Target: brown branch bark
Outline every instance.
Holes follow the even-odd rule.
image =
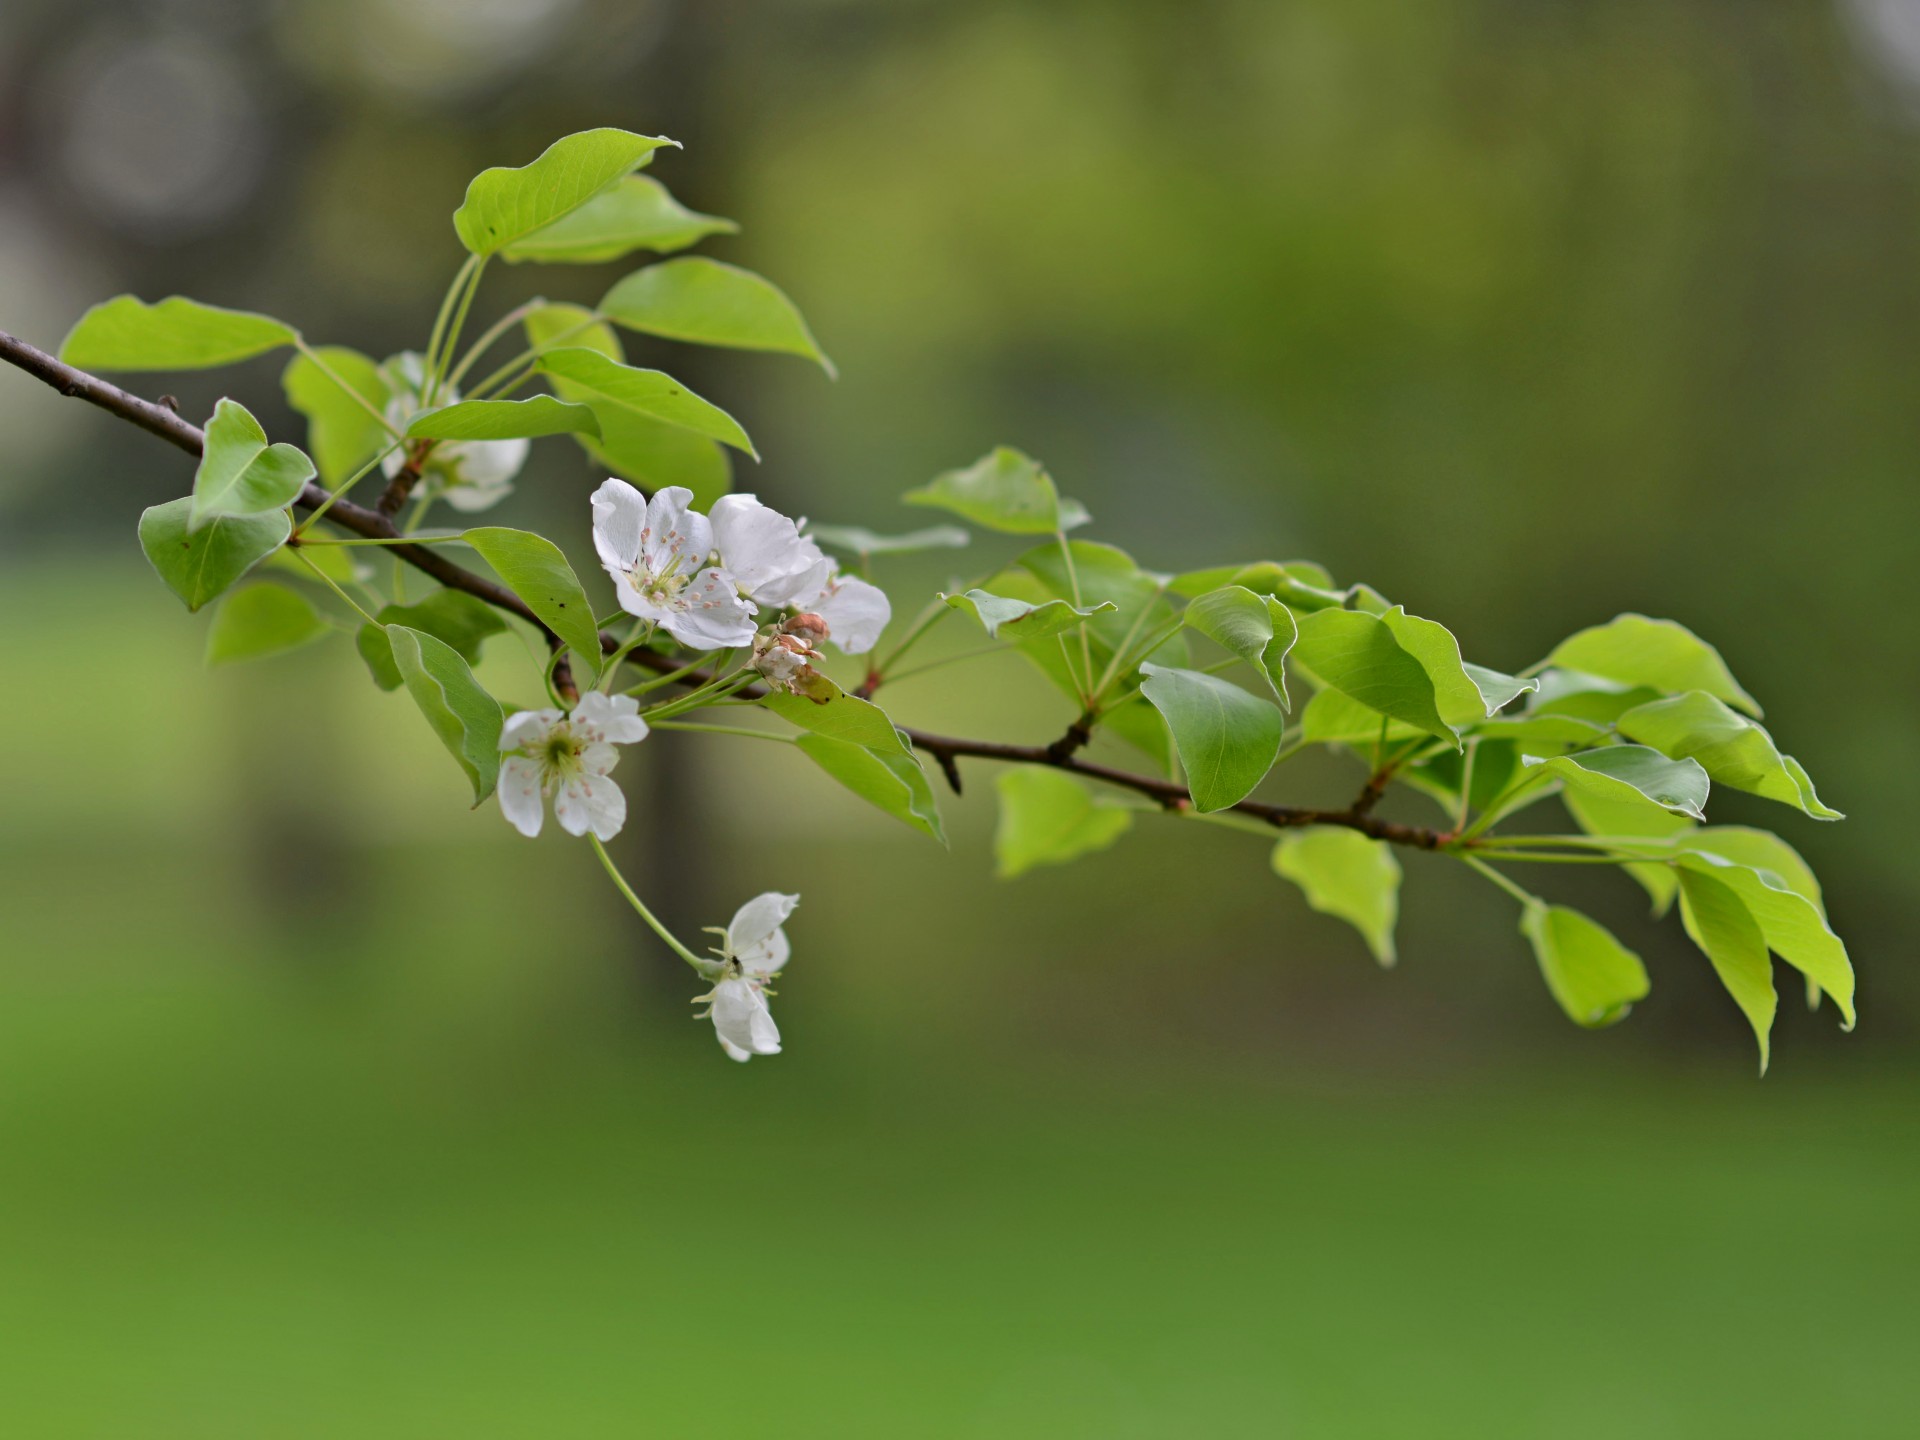
[[[958,793],[960,757],[1046,766],[1147,796],[1174,810],[1192,806],[1187,789],[1175,781],[1126,771],[1082,759],[1076,752],[1091,735],[1078,720],[1062,739],[1048,745],[1026,745],[950,737],[902,727],[915,748],[932,756]],[[83,399],[164,439],[193,456],[202,454],[203,431],[164,407],[64,363],[24,341],[0,331],[0,357],[71,397]],[[1342,826],[1390,843],[1433,851],[1452,840],[1452,833],[1379,819],[1370,813],[1375,796],[1364,791],[1360,802],[1344,810],[1300,808],[1246,800],[1230,808],[1280,829],[1322,824]],[[553,633],[513,590],[450,561],[427,545],[403,544],[387,547],[389,552],[445,585],[528,620],[555,644]],[[325,520],[363,538],[394,540],[402,537],[387,514],[335,498],[323,486],[310,482],[294,504],[308,512],[326,506]],[[674,659],[643,650],[630,653],[628,661],[662,673],[679,668]],[[607,653],[619,647],[616,638],[603,632],[600,640]],[[739,692],[740,698],[758,698],[765,690],[756,686]],[[690,687],[713,677],[697,672],[685,678]]]

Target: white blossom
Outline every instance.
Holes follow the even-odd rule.
[[[713,506],[713,530],[722,564],[751,599],[766,607],[816,613],[828,624],[830,642],[847,654],[862,654],[872,649],[890,619],[890,604],[883,591],[863,579],[839,574],[838,561],[825,555],[814,541],[802,533],[796,523],[747,494],[725,496]]]
[[[604,842],[621,830],[627,812],[624,794],[609,776],[619,757],[615,745],[635,743],[647,737],[648,727],[634,698],[593,692],[584,695],[570,713],[555,709],[521,710],[506,719],[499,742],[503,758],[496,788],[503,814],[526,837],[538,836],[544,820],[543,795],[552,797],[554,813],[563,829],[576,836],[591,832]]]
[[[702,651],[748,645],[754,640],[754,606],[741,596],[736,579],[726,570],[710,563],[714,540],[708,518],[690,509],[691,491],[681,486],[662,487],[648,501],[627,482],[609,477],[592,496],[594,542],[603,566],[613,579],[620,604],[629,613],[654,622],[682,643]]]
[[[416,493],[445,499],[452,508],[469,514],[487,509],[511,492],[512,482],[524,464],[531,445],[525,438],[494,441],[437,441],[427,456]],[[422,355],[405,351],[382,364],[381,373],[390,393],[385,412],[388,421],[401,431],[418,412],[426,374]],[[388,479],[396,475],[407,461],[404,447],[386,456],[381,466]],[[436,397],[435,408],[459,401],[459,392],[447,386]]]
[[[766,983],[785,967],[791,950],[782,926],[799,902],[799,896],[767,891],[742,905],[727,928],[720,954],[719,975],[713,990],[695,1001],[709,1005],[707,1012],[695,1018],[712,1018],[719,1042],[731,1059],[743,1062],[755,1055],[773,1055],[781,1052],[780,1035],[767,1003]]]

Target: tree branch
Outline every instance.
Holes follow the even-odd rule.
[[[1046,766],[1144,795],[1175,811],[1192,806],[1187,788],[1177,782],[1128,772],[1079,758],[1076,752],[1091,735],[1084,721],[1076,721],[1065,736],[1050,745],[1032,746],[949,737],[902,727],[914,747],[934,757],[957,793],[960,789],[957,761],[961,757]],[[166,440],[197,457],[204,447],[203,431],[170,410],[66,364],[34,346],[0,330],[0,357],[70,397],[83,399]],[[1324,825],[1343,826],[1387,843],[1432,850],[1452,842],[1453,833],[1382,820],[1369,813],[1375,800],[1371,784],[1358,803],[1345,810],[1309,809],[1245,800],[1230,808],[1278,828]],[[450,561],[429,546],[402,544],[389,547],[389,552],[443,584],[532,622],[551,643],[559,643],[551,630],[513,590]],[[387,514],[335,498],[323,487],[310,481],[294,504],[310,512],[326,505],[326,520],[364,538],[390,540],[403,538]],[[674,658],[642,650],[629,653],[627,661],[664,673],[680,668]],[[697,687],[713,677],[696,671],[685,676],[683,684]],[[603,631],[600,642],[608,654],[620,647],[617,638]],[[738,692],[740,698],[755,699],[768,693],[756,685]]]

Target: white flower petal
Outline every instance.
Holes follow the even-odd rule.
[[[511,480],[520,472],[530,451],[530,441],[524,437],[497,441],[473,441],[461,443],[452,467],[460,484],[482,491],[497,489],[503,493]]]
[[[744,968],[761,975],[774,973],[784,965],[790,953],[788,941],[781,927],[799,903],[800,895],[765,892],[742,905],[728,926],[727,943],[729,951],[740,960]]]
[[[554,811],[557,820],[568,833],[577,836],[591,831],[603,841],[612,839],[622,828],[626,815],[626,800],[619,786],[604,774],[580,773],[568,777],[561,785],[554,798]]]
[[[637,617],[662,624],[675,613],[667,607],[643,594],[633,583],[628,571],[608,566],[607,572],[613,580],[618,602],[624,611]]]
[[[755,985],[745,979],[733,978],[720,981],[714,989],[711,1004],[711,1018],[718,1036],[731,1055],[735,1049],[750,1054],[777,1054],[780,1050],[778,1029],[772,1020],[765,997]]]
[[[618,764],[619,752],[614,746],[603,741],[594,741],[586,744],[579,754],[579,763],[586,774],[594,776],[606,776]]]
[[[709,568],[698,574],[671,602],[671,613],[660,623],[672,636],[693,648],[707,650],[750,645],[756,633],[752,618],[756,608],[740,596],[729,574],[717,568]]]
[[[812,539],[801,535],[800,546],[805,562],[785,576],[762,585],[755,593],[755,598],[773,608],[795,608],[803,610],[811,608],[811,602],[823,592],[838,572],[837,562],[824,554]]]
[[[878,587],[857,578],[841,577],[810,607],[828,623],[830,641],[846,654],[862,654],[872,649],[891,617],[890,601]]]
[[[712,548],[712,532],[707,518],[689,509],[693,493],[685,487],[670,486],[657,490],[649,503],[640,537],[640,557],[648,573],[657,577],[671,573],[683,575],[704,564]]]
[[[562,712],[556,709],[519,710],[506,718],[503,724],[499,745],[502,751],[516,750],[541,744],[548,738],[553,726],[564,718]]]
[[[609,477],[591,496],[594,542],[603,566],[613,573],[631,569],[638,563],[641,551],[641,533],[646,524],[647,503],[638,490],[623,480]]]
[[[542,772],[538,762],[523,756],[509,756],[502,763],[495,791],[503,814],[519,832],[530,838],[537,836],[543,826],[544,810],[541,796]]]
[[[711,529],[723,565],[748,596],[759,600],[763,588],[774,587],[811,568],[818,549],[803,541],[794,522],[746,494],[728,494],[715,501],[711,511]]]
[[[742,1063],[749,1061],[752,1057],[752,1052],[743,1049],[735,1045],[723,1037],[719,1037],[719,1042],[729,1058]]]
[[[571,713],[575,722],[591,728],[601,740],[613,744],[630,744],[645,739],[649,732],[648,724],[638,713],[638,700],[630,696],[610,696],[600,691],[589,691]]]

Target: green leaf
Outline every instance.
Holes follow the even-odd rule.
[[[1525,747],[1529,755],[1542,756],[1580,749],[1596,748],[1607,744],[1610,738],[1607,727],[1565,715],[1528,715],[1511,719],[1494,718],[1468,726],[1467,734],[1484,739],[1510,741]]]
[[[1546,662],[1630,686],[1645,686],[1670,695],[1699,689],[1757,718],[1762,713],[1757,703],[1739,685],[1716,650],[1685,627],[1673,621],[1627,613],[1604,625],[1584,630],[1559,643]]]
[[[689,257],[651,265],[623,278],[603,298],[598,309],[624,328],[692,343],[793,354],[817,361],[831,376],[835,369],[817,344],[795,304],[772,283],[751,271],[702,257]]]
[[[968,467],[943,473],[924,486],[903,495],[903,503],[947,510],[978,526],[1007,534],[1049,534],[1084,524],[1090,517],[1078,502],[1061,498],[1047,472],[1035,461],[1011,447],[1000,447]]]
[[[356,553],[368,553],[358,547],[310,541],[295,549],[282,547],[269,556],[265,564],[314,585],[322,585],[308,565],[308,561],[326,577],[341,585],[361,584],[372,578],[373,570],[354,559]]]
[[[1560,717],[1580,720],[1603,727],[1610,726],[1624,711],[1660,697],[1660,693],[1650,687],[1627,685],[1578,672],[1550,667],[1537,677],[1540,686],[1528,708],[1528,717]]]
[[[898,535],[887,536],[861,527],[835,526],[810,524],[806,532],[821,545],[862,556],[892,553],[907,553],[939,548],[958,548],[967,546],[971,539],[970,533],[956,526],[933,526]]]
[[[266,315],[211,306],[175,295],[150,306],[133,295],[122,295],[92,307],[80,319],[61,345],[58,358],[79,368],[123,371],[190,370],[233,364],[297,342],[298,331]]]
[[[217,516],[256,516],[280,510],[292,503],[316,472],[311,460],[296,447],[283,443],[269,444],[263,428],[243,406],[226,398],[219,400],[206,430],[203,454],[196,472],[188,525],[195,533]]]
[[[1703,809],[1711,787],[1705,771],[1693,760],[1671,760],[1646,746],[1622,745],[1574,753],[1533,762],[1541,772],[1561,778],[1567,786],[1621,801],[1641,797],[1665,809],[1696,819],[1704,819]]]
[[[679,381],[662,372],[626,366],[586,347],[564,347],[545,352],[538,361],[539,370],[567,383],[576,398],[590,404],[601,419],[602,434],[608,433],[608,411],[626,412],[729,444],[759,458],[745,432],[731,416],[694,393]]]
[[[1259,561],[1249,563],[1210,567],[1176,575],[1168,585],[1169,593],[1190,599],[1226,585],[1239,585],[1258,594],[1270,594],[1291,604],[1297,599],[1303,601],[1298,607],[1307,610],[1344,605],[1346,594],[1333,588],[1332,578],[1323,566],[1307,561]]]
[[[997,593],[1030,598],[1018,581],[1022,575],[1039,584],[1039,598],[1055,598],[1089,607],[1114,606],[1091,617],[1086,624],[1097,678],[1122,644],[1134,649],[1176,620],[1172,605],[1165,599],[1165,578],[1143,571],[1129,554],[1113,546],[1076,539],[1066,547],[1072,558],[1071,569],[1057,542],[1038,546],[1019,557],[1011,568],[990,582]],[[1147,657],[1162,663],[1183,663],[1188,656],[1184,636],[1174,633]]]
[[[1226,585],[1195,597],[1182,613],[1183,623],[1209,637],[1259,672],[1283,712],[1291,708],[1284,675],[1284,660],[1297,639],[1297,628],[1291,611],[1279,601],[1237,585]]]
[[[390,437],[382,424],[305,354],[297,354],[282,375],[282,387],[289,405],[308,419],[308,449],[326,486],[334,487],[387,446]],[[384,412],[390,393],[376,361],[348,347],[324,346],[315,352],[328,369],[377,412]]]
[[[1615,723],[1621,734],[1651,746],[1669,757],[1696,759],[1714,782],[1790,805],[1818,820],[1836,820],[1845,817],[1820,801],[1805,770],[1790,756],[1781,755],[1765,728],[1735,713],[1712,695],[1698,691],[1645,704],[1624,712]]]
[[[572,432],[598,436],[601,429],[592,409],[588,405],[569,403],[544,394],[521,400],[478,400],[458,402],[416,414],[405,429],[408,438],[430,438],[460,441],[535,438]]]
[[[1537,681],[1522,679],[1463,662],[1456,638],[1441,624],[1408,614],[1403,607],[1392,606],[1378,616],[1400,646],[1423,666],[1432,682],[1437,710],[1444,722],[1456,729],[1487,720],[1517,695],[1538,689]]]
[[[627,175],[560,219],[503,248],[500,253],[510,262],[589,264],[616,260],[638,249],[667,253],[683,249],[710,235],[738,231],[736,222],[687,210],[658,182],[645,176]]]
[[[431,635],[399,624],[386,627],[393,660],[418,708],[469,778],[476,806],[494,790],[500,764],[499,741],[504,719],[500,704],[479,684],[465,660],[451,647]]]
[[[1737,895],[1758,925],[1769,947],[1836,1001],[1846,1028],[1852,1029],[1856,1019],[1853,1002],[1854,977],[1845,946],[1828,925],[1817,902],[1796,891],[1782,876],[1712,854],[1689,851],[1677,856],[1684,898],[1690,876],[1706,877]]]
[[[1108,601],[1082,610],[1062,599],[1053,599],[1038,604],[991,594],[978,588],[959,595],[944,595],[939,597],[950,607],[972,614],[990,637],[1014,640],[1032,640],[1055,635],[1075,627],[1091,616],[1118,608]]]
[[[552,144],[535,160],[522,168],[496,167],[482,172],[470,183],[463,203],[453,215],[453,224],[464,246],[475,255],[493,255],[578,209],[634,169],[647,162],[656,148],[678,144],[663,137],[648,137],[613,128],[601,128],[572,134]]]
[[[1108,848],[1131,827],[1132,811],[1104,797],[1096,797],[1072,778],[1057,771],[1034,767],[1005,770],[998,778],[999,814],[994,843],[999,878],[1011,879],[1037,866],[1064,863],[1084,854]]]
[[[1142,693],[1165,718],[1173,734],[1196,810],[1205,813],[1231,807],[1250,793],[1271,768],[1279,747],[1284,723],[1278,708],[1219,678],[1195,671],[1144,664]]]
[[[356,635],[357,648],[381,690],[394,690],[404,682],[393,658],[385,627],[394,623],[432,635],[458,652],[470,665],[478,662],[483,641],[508,629],[498,611],[468,593],[443,588],[412,605],[386,605],[376,615],[379,625],[362,625]]]
[[[1764,1076],[1769,1060],[1769,1035],[1778,1004],[1767,945],[1758,923],[1736,891],[1707,873],[1684,869],[1678,875],[1682,922],[1689,936],[1708,957],[1722,983],[1749,1020],[1760,1050],[1760,1071]]]
[[[1697,830],[1694,821],[1650,803],[1637,794],[1627,798],[1602,794],[1595,790],[1568,786],[1560,798],[1581,829],[1589,835],[1606,838],[1664,840]],[[1664,915],[1674,899],[1678,883],[1674,869],[1666,863],[1633,863],[1623,867],[1650,895],[1655,916]]]
[[[913,754],[903,752],[897,744],[876,750],[814,732],[797,737],[795,744],[825,772],[860,798],[942,843],[947,843],[938,807],[924,771]]]
[[[883,710],[869,701],[846,693],[836,684],[820,676],[816,698],[773,692],[761,700],[763,706],[802,729],[833,739],[856,745],[883,755],[893,753],[912,758],[911,748]]]
[[[1523,910],[1520,928],[1531,944],[1549,990],[1570,1019],[1585,1028],[1602,1028],[1625,1018],[1633,1003],[1649,994],[1650,982],[1640,957],[1623,947],[1608,930],[1578,911],[1533,900]]]
[[[1379,964],[1390,967],[1397,960],[1394,941],[1401,868],[1390,847],[1354,830],[1337,826],[1315,826],[1284,835],[1272,852],[1271,863],[1275,872],[1299,886],[1312,909],[1345,920],[1360,933]]]
[[[1824,920],[1825,913],[1821,886],[1808,864],[1788,842],[1767,831],[1745,826],[1710,826],[1698,828],[1686,827],[1674,841],[1675,848],[1715,855],[1739,865],[1770,874],[1812,904]]]
[[[261,583],[230,593],[215,611],[206,642],[205,664],[212,666],[275,655],[303,647],[326,636],[332,629],[306,596],[275,584]]]
[[[693,491],[695,508],[703,509],[731,488],[731,467],[724,448],[710,438],[617,406],[603,405],[596,412],[601,432],[598,438],[578,433],[574,438],[598,464],[650,492],[673,484]],[[619,339],[609,324],[594,321],[592,312],[580,306],[549,304],[532,313],[523,324],[531,345],[548,347],[556,342],[596,351],[619,364],[625,360]],[[594,392],[553,373],[548,378],[561,399],[584,403],[596,398]]]
[[[571,650],[576,661],[597,675],[604,660],[599,631],[590,603],[562,551],[538,534],[502,527],[483,527],[465,531],[463,537]]]
[[[1439,711],[1433,679],[1421,661],[1402,647],[1393,630],[1379,616],[1329,608],[1298,617],[1299,637],[1293,652],[1297,662],[1326,685],[1379,712],[1458,746],[1458,737]]]
[[[1105,712],[1099,718],[1099,730],[1139,751],[1151,760],[1158,775],[1170,779],[1174,777],[1176,754],[1170,730],[1157,709],[1137,696]]]
[[[1399,771],[1397,778],[1435,799],[1450,816],[1458,812],[1461,785],[1468,780],[1466,767],[1469,754],[1472,759],[1470,808],[1486,811],[1507,792],[1508,786],[1522,770],[1519,745],[1511,741],[1474,738],[1464,751],[1444,751],[1425,757]]]
[[[1396,746],[1428,732],[1389,717],[1338,690],[1329,687],[1318,691],[1303,708],[1300,717],[1303,742],[1371,746],[1382,740],[1383,722],[1385,726],[1384,744]]]
[[[255,516],[218,516],[196,532],[187,530],[193,497],[184,497],[146,510],[139,521],[139,538],[147,557],[160,577],[194,612],[226,590],[257,563],[280,547],[291,532],[291,520],[283,510]]]

